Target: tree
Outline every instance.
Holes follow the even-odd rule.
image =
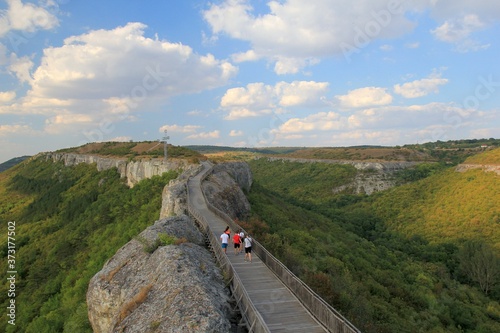
[[[459,254],[460,262],[460,268],[465,275],[471,280],[478,283],[480,287],[487,296],[494,285],[500,281],[500,259],[491,247],[485,243],[480,241],[467,241],[464,245]]]

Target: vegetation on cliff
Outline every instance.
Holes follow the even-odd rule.
[[[16,326],[7,325],[7,316],[1,316],[0,326],[6,328],[6,332],[76,332],[90,332],[85,297],[89,280],[117,250],[158,218],[161,206],[161,195],[164,185],[177,176],[178,172],[170,172],[142,181],[131,189],[127,187],[115,169],[97,172],[95,165],[80,164],[74,167],[64,167],[62,163],[55,163],[39,158],[19,165],[0,174],[0,220],[16,222],[16,266],[18,274],[16,281],[16,301],[17,309]],[[6,223],[0,226],[1,266],[7,268],[7,240]],[[0,293],[6,296],[8,287],[4,282],[0,287]],[[2,298],[1,307],[6,309],[8,299]]]
[[[144,142],[106,142],[90,143],[77,147],[62,149],[56,152],[84,154],[90,154],[104,156],[119,157],[123,157],[131,159],[138,158],[143,158],[147,157],[152,158],[163,158],[164,154],[164,146],[163,142],[155,141],[146,141]],[[197,163],[199,159],[204,160],[203,155],[193,150],[183,147],[169,144],[167,148],[167,155],[171,158],[187,158],[193,163]]]
[[[253,215],[244,225],[273,253],[293,271],[365,333],[376,332],[500,332],[500,259],[498,255],[500,240],[499,216],[500,178],[495,173],[478,170],[459,173],[452,168],[434,167],[417,181],[370,196],[363,196],[346,193],[334,194],[331,189],[350,180],[353,171],[347,166],[323,164],[306,164],[286,162],[270,162],[266,159],[250,161],[255,182],[249,194]],[[489,160],[490,153],[474,159],[478,162]]]

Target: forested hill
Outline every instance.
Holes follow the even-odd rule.
[[[0,172],[4,171],[20,163],[30,157],[31,156],[24,156],[20,157],[17,157],[9,160],[5,162],[0,164]]]
[[[365,333],[378,332],[400,332],[473,333],[500,332],[500,180],[499,174],[485,170],[482,165],[500,165],[500,149],[493,149],[460,161],[482,167],[458,172],[456,166],[423,167],[412,171],[403,171],[403,178],[414,181],[368,196],[354,194],[348,191],[337,193],[331,190],[349,181],[356,172],[350,165],[277,161],[273,162],[263,158],[250,161],[255,182],[249,194],[253,214],[245,224],[261,242],[317,292]]]
[[[162,175],[143,180],[130,189],[115,168],[98,172],[96,166],[83,163],[67,168],[62,162],[54,162],[45,158],[38,158],[27,161],[0,173],[0,220],[15,222],[15,234],[10,234],[15,241],[10,240],[15,246],[15,252],[8,252],[7,241],[7,223],[0,224],[0,265],[6,269],[8,261],[15,257],[14,267],[17,272],[15,284],[16,326],[8,324],[9,317],[4,314],[0,318],[0,326],[5,332],[40,333],[69,332],[75,333],[92,332],[89,322],[85,297],[90,279],[117,250],[159,218],[163,187],[178,176],[179,171],[170,171]],[[7,295],[10,285],[4,282],[0,286],[0,295]],[[5,310],[9,305],[9,298],[1,297],[0,306]]]

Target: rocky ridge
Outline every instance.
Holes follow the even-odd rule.
[[[500,175],[500,165],[482,164],[460,164],[454,169],[458,172],[465,172],[469,170],[476,169],[480,169],[486,172],[494,172],[498,175]]]
[[[121,332],[233,332],[238,331],[233,323],[234,314],[230,309],[230,297],[222,275],[211,254],[204,246],[204,239],[192,220],[186,215],[187,203],[186,181],[196,172],[194,167],[163,188],[161,217],[158,221],[120,249],[91,280],[87,293],[88,315],[95,333]],[[208,184],[209,200],[231,215],[247,214],[250,207],[240,187],[249,189],[252,181],[250,169],[246,163],[225,163],[216,166]],[[231,204],[244,199],[244,203],[236,206],[236,210],[232,210]],[[166,238],[175,240],[170,246],[161,240]]]
[[[160,175],[171,170],[177,170],[181,169],[186,170],[197,167],[186,160],[180,159],[170,159],[165,162],[161,159],[154,159],[134,161],[128,161],[127,159],[112,157],[105,157],[94,155],[89,155],[70,153],[58,153],[50,152],[43,154],[45,158],[50,159],[56,162],[62,161],[65,166],[71,166],[83,163],[91,164],[95,163],[98,171],[105,170],[116,167],[122,178],[126,178],[128,187],[132,187],[141,180],[149,178],[156,175]]]

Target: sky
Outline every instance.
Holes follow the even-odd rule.
[[[97,0],[0,0],[0,163],[14,157],[81,145],[88,142],[161,140],[166,134],[173,145],[219,145],[241,147],[297,146],[331,147],[365,145],[389,146],[461,139],[500,138],[500,0],[279,0],[273,1],[217,0],[211,1]]]

